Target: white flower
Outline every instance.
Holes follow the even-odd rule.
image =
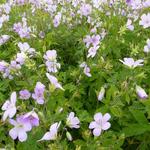
[[[108,130],[109,129],[111,125],[108,121],[111,117],[109,113],[106,113],[103,117],[101,113],[96,113],[94,116],[94,121],[91,122],[89,126],[89,129],[93,129],[93,135],[96,136],[100,136],[103,129],[104,130]]]
[[[66,123],[68,127],[69,126],[71,128],[79,128],[80,126],[79,125],[80,121],[79,121],[78,117],[75,117],[75,113],[73,112],[72,112],[68,115]]]
[[[53,124],[52,124],[49,130],[49,132],[46,132],[43,137],[39,140],[37,141],[50,140],[56,140],[57,138],[58,129],[61,123],[60,121],[59,123],[57,122]]]
[[[121,62],[125,65],[131,68],[134,68],[138,66],[143,66],[143,64],[141,64],[145,61],[142,59],[140,59],[136,61],[135,62],[133,58],[124,58],[124,61],[122,60],[119,61]]]
[[[18,136],[19,141],[21,141],[22,142],[27,140],[27,133],[26,132],[31,130],[32,128],[31,124],[26,122],[27,123],[23,122],[22,123],[22,119],[18,117],[16,121],[12,119],[10,119],[10,123],[15,126],[13,127],[15,128],[13,128],[9,131],[9,135],[10,135],[12,139],[14,139],[15,140]]]
[[[46,73],[47,78],[50,80],[51,84],[55,86],[55,88],[60,88],[58,89],[64,90],[60,83],[58,82],[57,78],[53,76],[48,73]]]
[[[104,87],[102,87],[98,95],[98,100],[101,101],[104,97],[105,91]]]
[[[144,89],[139,86],[136,86],[136,92],[138,96],[142,99],[144,99],[148,98],[148,96],[145,91]]]
[[[5,111],[3,115],[2,120],[4,121],[8,118],[6,117],[12,118],[16,113],[16,98],[17,100],[16,96],[16,92],[13,92],[11,95],[10,100],[8,100],[3,104],[2,109],[4,111]]]

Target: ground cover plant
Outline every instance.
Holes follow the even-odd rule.
[[[0,149],[13,150],[43,150],[47,149],[54,150],[117,150],[123,149],[128,150],[148,150],[150,145],[150,44],[150,0],[7,0],[9,1],[1,0],[0,3],[0,108]]]

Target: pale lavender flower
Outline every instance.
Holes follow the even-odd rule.
[[[8,41],[10,37],[9,35],[4,35],[0,36],[0,46]]]
[[[80,122],[78,118],[79,117],[75,117],[75,113],[74,112],[70,112],[72,113],[68,113],[70,114],[68,115],[66,123],[68,127],[73,128],[80,128],[80,124],[79,126]]]
[[[20,117],[17,117],[16,121],[12,119],[10,119],[10,124],[11,124],[15,127],[13,128],[9,131],[9,134],[13,140],[17,139],[18,136],[19,141],[23,142],[27,140],[27,133],[26,132],[30,131],[32,128],[31,124],[29,123],[22,122],[22,116],[18,116]]]
[[[64,90],[60,83],[59,83],[57,78],[53,76],[48,73],[46,73],[47,78],[49,79],[51,83],[55,88],[60,88],[58,89]]]
[[[20,97],[19,98],[23,100],[26,100],[30,98],[31,94],[28,90],[24,89],[26,90],[21,90],[19,93]]]
[[[56,50],[49,50],[45,52],[47,53],[43,56],[45,60],[50,61],[56,61],[57,54]]]
[[[87,35],[83,40],[86,45],[86,46],[88,49],[91,43],[91,36],[89,35]]]
[[[80,7],[80,11],[81,15],[86,16],[90,15],[92,12],[92,6],[89,4],[82,4],[81,9]]]
[[[35,101],[36,100],[37,103],[40,104],[44,104],[44,98],[45,84],[44,86],[41,82],[37,82],[36,86],[34,90],[34,94],[33,92],[32,97]]]
[[[149,53],[150,51],[150,39],[147,39],[147,45],[144,46],[144,51],[145,53]]]
[[[127,29],[131,30],[132,32],[134,30],[134,26],[132,24],[132,20],[128,19],[126,25]]]
[[[11,118],[15,115],[17,110],[16,105],[17,95],[16,97],[16,92],[12,92],[10,99],[11,100],[7,100],[4,104],[3,103],[2,110],[5,111],[3,115],[2,120],[5,121],[8,117]]]
[[[99,45],[101,37],[98,35],[93,35],[91,38],[91,43],[95,48],[98,44]]]
[[[122,61],[122,63],[130,68],[134,68],[138,66],[143,66],[143,64],[144,60],[142,59],[140,59],[136,61],[135,62],[133,58],[124,58],[124,61],[120,60],[121,63]]]
[[[46,132],[44,135],[39,141],[48,140],[56,140],[57,138],[58,130],[61,123],[62,122],[57,122],[53,124],[52,124],[49,130],[49,132]]]
[[[91,77],[92,76],[90,72],[90,69],[84,61],[81,65],[80,63],[80,67],[84,69],[83,71],[84,73],[87,77]]]
[[[22,120],[22,121],[26,123],[30,123],[32,127],[37,126],[39,126],[39,118],[37,114],[33,109],[32,111],[27,113],[23,115]]]
[[[32,56],[35,52],[35,49],[30,47],[30,45],[26,42],[22,43],[20,42],[19,41],[18,46],[21,52],[28,54]]]
[[[150,13],[146,14],[143,14],[141,17],[141,21],[140,19],[139,25],[142,25],[144,29],[145,28],[146,28],[150,27]]]
[[[96,55],[97,51],[99,48],[99,46],[93,46],[95,47],[91,47],[88,51],[88,53],[87,58],[92,57],[92,58]]]
[[[0,72],[5,72],[5,69],[10,65],[8,63],[4,61],[0,61]]]
[[[54,72],[54,73],[58,72],[59,67],[60,69],[60,65],[61,64],[57,63],[57,58],[56,60],[57,55],[56,50],[48,50],[44,56],[43,56],[46,61],[46,63],[45,63],[47,67],[48,72]]]
[[[39,37],[43,39],[45,37],[45,33],[42,31],[40,31],[39,36]]]
[[[100,136],[102,131],[104,130],[108,130],[109,129],[111,125],[108,121],[111,117],[109,113],[107,113],[103,116],[101,113],[96,113],[94,116],[94,121],[91,122],[89,126],[89,129],[93,129],[93,135],[96,136]]]
[[[21,65],[23,65],[25,62],[27,58],[27,55],[23,52],[19,53],[18,52],[16,58],[16,62],[17,62]]]
[[[104,97],[105,92],[105,88],[103,87],[102,87],[98,95],[98,101],[102,101],[102,100]]]
[[[54,27],[58,27],[60,23],[62,15],[59,11],[58,14],[55,16],[53,21]]]
[[[145,91],[144,89],[139,86],[136,86],[136,92],[138,96],[142,99],[144,99],[148,98],[148,96]]]

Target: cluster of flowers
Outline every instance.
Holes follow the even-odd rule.
[[[28,27],[27,22],[27,20],[24,16],[22,19],[22,22],[15,23],[13,27],[14,31],[21,37],[19,38],[30,38],[31,31],[31,27]]]
[[[64,0],[55,1],[49,0],[14,0],[13,5],[17,4],[22,5],[26,3],[32,4],[32,10],[37,9],[43,9],[50,14],[51,17],[53,17],[53,23],[54,27],[58,27],[61,22],[67,23],[70,18],[66,22],[67,16],[66,17],[63,12],[67,12],[63,9],[63,7],[56,7],[60,5],[64,6],[70,3],[72,7],[77,9],[69,9],[69,14],[72,18],[76,15],[79,15],[77,23],[81,23],[82,18],[86,18],[87,23],[95,27],[91,30],[92,36],[91,34],[86,36],[83,41],[88,49],[88,53],[87,58],[91,57],[93,58],[95,57],[101,41],[106,35],[105,31],[99,35],[96,30],[101,26],[101,23],[94,18],[92,18],[93,7],[103,11],[102,5],[108,3],[108,0],[93,0],[88,3],[83,0],[67,0],[65,3]],[[15,127],[9,131],[9,135],[14,139],[18,138],[21,141],[25,141],[27,138],[27,133],[25,132],[31,131],[32,127],[39,125],[39,118],[37,113],[33,110],[29,112],[22,115],[16,116],[16,120],[12,119],[16,114],[17,110],[16,104],[17,96],[16,92],[13,92],[10,99],[3,104],[2,109],[4,112],[3,117],[3,121],[9,118],[9,122]],[[13,74],[17,74],[21,68],[29,58],[35,55],[35,49],[31,48],[28,43],[18,43],[18,45],[20,52],[16,54],[15,60],[11,61],[10,64],[4,61],[0,61],[0,71],[3,75],[4,78],[8,77],[9,79],[13,79]],[[64,90],[57,78],[49,73],[56,73],[60,67],[60,65],[57,61],[57,54],[56,50],[48,50],[43,57],[44,57],[47,70],[46,76],[49,80],[51,84],[55,89],[59,89]],[[104,116],[100,113],[96,113],[94,116],[94,120],[89,125],[89,129],[93,129],[93,135],[98,136],[101,134],[102,130],[106,130],[110,128],[110,124],[109,122],[110,116],[107,112]],[[45,86],[42,82],[37,82],[33,93],[31,93],[26,89],[20,91],[19,93],[20,97],[19,98],[23,100],[27,100],[32,97],[38,104],[42,105],[45,101],[44,100]],[[31,32],[31,27],[28,27],[27,22],[27,18],[23,17],[21,22],[15,23],[13,27],[14,31],[22,38],[30,38]],[[126,2],[132,10],[129,18],[135,19],[139,19],[139,17],[136,10],[149,6],[149,2],[148,0],[143,3],[141,0],[130,0]],[[39,141],[46,140],[54,140],[57,138],[58,130],[60,126],[61,122],[56,122],[50,126],[50,128]],[[66,120],[67,127],[74,128],[80,128],[80,121],[78,117],[76,117],[74,112],[70,112]],[[133,69],[139,66],[143,66],[144,59],[140,59],[136,61],[132,58],[125,58],[122,60],[120,60],[123,64]],[[6,4],[6,5],[1,6],[0,11],[0,27],[2,27],[3,22],[9,20],[10,5]],[[150,13],[147,14],[143,14],[138,24],[144,27],[142,28],[150,28]],[[136,92],[140,98],[144,99],[149,97],[148,96],[144,89],[137,85],[136,88]],[[84,69],[84,74],[89,77],[91,77],[90,68],[85,61],[79,66]],[[97,97],[99,101],[103,100],[105,93],[105,89],[106,88],[102,87]],[[132,20],[128,18],[126,26],[129,30],[133,31],[134,27],[132,24]],[[4,35],[0,37],[0,44],[4,44],[8,40],[8,36]],[[144,48],[144,52],[149,52],[150,48],[149,40],[147,40],[147,44]],[[111,7],[115,3],[119,3],[113,0],[109,0],[109,6]],[[67,132],[67,137],[71,142],[72,138],[69,132]],[[124,16],[123,10],[120,11]],[[107,12],[104,12],[108,15],[111,15]]]
[[[9,20],[9,14],[11,10],[11,6],[7,3],[0,5],[0,28],[2,28],[4,22],[10,21]]]
[[[17,138],[22,142],[27,140],[27,132],[31,131],[31,129],[35,126],[39,126],[39,122],[40,120],[37,113],[33,110],[29,112],[22,115],[18,115],[16,118],[16,120],[12,119],[15,115],[17,111],[16,104],[17,99],[17,95],[14,91],[11,95],[10,100],[8,100],[3,104],[2,109],[4,112],[3,117],[3,121],[6,121],[7,118],[9,118],[9,123],[14,126],[9,132],[9,134],[13,140],[17,139]],[[93,129],[93,134],[94,136],[98,136],[100,135],[102,130],[106,130],[110,128],[110,123],[108,122],[111,117],[107,112],[104,116],[100,113],[96,113],[94,116],[94,121],[91,122],[89,126],[89,129]],[[57,122],[53,124],[50,127],[49,131],[44,134],[44,136],[38,141],[47,140],[56,140],[59,127],[61,123],[62,122]],[[66,125],[72,129],[73,128],[78,129],[76,128],[80,128],[80,121],[78,117],[76,117],[74,112],[70,112],[66,120]],[[23,99],[27,99],[30,97],[30,93],[26,90],[27,91],[23,90],[25,91],[20,91],[20,98]],[[67,130],[66,135],[68,139],[68,140],[72,141],[72,137],[70,133]],[[40,86],[42,87],[38,88],[36,84],[36,90],[40,90],[43,91],[43,87],[44,88],[42,84],[36,83]]]
[[[18,52],[15,58],[15,60],[12,60],[10,63],[10,64],[4,61],[0,61],[0,71],[2,74],[4,78],[14,79],[13,78],[14,73],[15,75],[19,75],[20,74],[19,70],[20,70],[22,65],[24,65],[27,60],[33,56],[34,56],[35,52],[35,49],[31,48],[30,48],[29,44],[25,42],[26,43],[22,43],[20,42],[19,41],[18,46],[20,50],[20,52]]]

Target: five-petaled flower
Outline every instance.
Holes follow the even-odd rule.
[[[16,92],[13,92],[11,95],[10,100],[8,100],[3,104],[2,109],[4,111],[5,111],[3,115],[2,119],[4,122],[7,118],[7,117],[11,118],[15,115],[17,110],[16,105],[17,95],[16,97]]]
[[[122,60],[119,61],[122,62],[122,63],[130,68],[134,68],[138,66],[143,66],[143,64],[144,60],[142,59],[140,59],[136,61],[135,62],[133,58],[124,58],[124,61]]]
[[[66,123],[68,127],[73,128],[80,128],[80,124],[79,126],[80,122],[79,120],[78,117],[75,117],[75,113],[74,112],[70,112],[70,114],[68,115]]]
[[[109,129],[111,125],[108,121],[111,117],[109,113],[107,113],[103,116],[101,113],[96,113],[94,116],[94,121],[91,122],[89,126],[89,129],[93,129],[93,135],[96,136],[100,136],[102,131],[104,130],[108,130]]]
[[[27,140],[27,133],[26,132],[30,131],[32,128],[31,124],[27,122],[23,122],[22,120],[22,116],[18,116],[20,117],[17,117],[16,121],[12,119],[10,119],[10,124],[11,124],[15,127],[13,128],[9,131],[9,136],[10,134],[11,138],[15,140],[15,138],[16,140],[18,136],[19,141],[21,141],[22,142]]]
[[[57,122],[53,124],[50,126],[50,127],[49,131],[45,133],[43,137],[39,140],[37,141],[50,140],[56,140],[57,138],[58,130],[61,123],[62,122]]]

